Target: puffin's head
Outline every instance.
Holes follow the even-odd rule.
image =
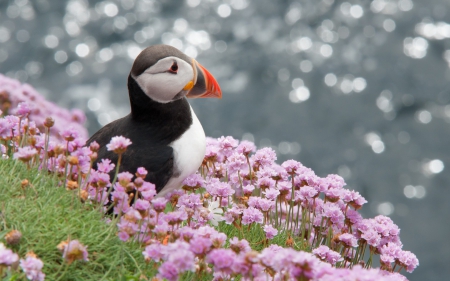
[[[212,97],[221,98],[222,94],[218,83],[208,70],[207,70],[194,59],[189,57],[174,47],[167,45],[154,45],[145,49],[138,55],[133,64],[130,75],[137,83],[145,94],[152,99],[161,103],[167,103],[184,97],[193,98],[201,98]]]

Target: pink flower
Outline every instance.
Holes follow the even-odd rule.
[[[244,195],[249,196],[253,193],[253,191],[255,188],[255,186],[251,185],[247,185],[243,186],[243,189]]]
[[[256,147],[254,143],[246,140],[244,140],[237,146],[236,150],[237,152],[247,156],[251,153],[256,151]]]
[[[413,272],[415,268],[419,265],[419,262],[416,256],[416,255],[409,251],[400,251],[397,255],[396,260],[398,261],[401,266],[405,267],[406,271],[410,273]]]
[[[356,247],[358,246],[358,242],[355,236],[349,233],[343,233],[345,234],[341,234],[338,239],[340,241],[344,244],[345,247]]]
[[[203,255],[207,253],[210,249],[212,245],[212,241],[208,238],[198,236],[196,237],[195,237],[189,241],[190,247],[190,249],[194,254],[199,255]]]
[[[168,200],[162,197],[151,200],[152,201],[153,207],[156,212],[163,212],[166,207],[166,203],[167,205]]]
[[[100,163],[99,161],[97,164],[97,170],[100,172],[104,173],[108,173],[112,171],[114,169],[115,165],[116,164],[111,163],[111,160],[107,159],[102,159]]]
[[[244,209],[242,219],[242,224],[246,225],[249,224],[256,222],[257,223],[262,223],[263,221],[263,216],[262,212],[257,209],[253,207],[248,207],[250,208]]]
[[[20,262],[20,266],[26,275],[28,279],[28,280],[37,281],[42,281],[45,279],[45,275],[46,274],[42,273],[43,263],[41,260],[31,255],[27,255],[26,259],[21,259]]]
[[[126,150],[128,146],[132,144],[132,143],[129,139],[122,136],[115,136],[114,138],[113,136],[109,144],[107,144],[107,147],[108,151],[112,151],[117,154],[123,154]]]
[[[339,253],[332,250],[327,246],[326,245],[322,245],[312,251],[313,255],[314,254],[322,260],[327,262],[333,265],[335,265],[337,261],[342,261],[343,259]]]
[[[0,138],[5,139],[11,137],[12,137],[12,129],[14,126],[14,124],[10,122],[9,121],[9,120],[5,118],[1,118],[0,121]],[[17,122],[18,122],[18,118],[16,117],[17,118]]]
[[[18,255],[14,253],[9,249],[6,249],[3,243],[0,243],[0,266],[9,266],[18,261],[19,259]]]
[[[152,260],[156,262],[158,262],[163,259],[164,255],[162,250],[164,246],[160,244],[156,243],[154,244],[152,244],[146,247],[143,253],[144,257],[146,261],[150,261]]]
[[[73,127],[68,127],[70,128],[64,129],[64,130],[60,132],[61,137],[62,137],[67,141],[72,141],[76,139],[79,135],[77,130]]]
[[[68,242],[68,243],[63,249],[63,257],[70,265],[73,261],[78,260],[80,260],[89,261],[88,257],[88,253],[86,247],[83,245],[77,240],[72,240]]]
[[[266,235],[267,240],[268,239],[272,239],[278,234],[278,230],[276,229],[271,225],[265,225],[264,227],[264,231]]]
[[[158,276],[159,276],[170,281],[174,281],[178,280],[178,276],[180,273],[178,267],[173,263],[168,261],[163,263],[159,266],[158,272],[159,272]]]
[[[199,174],[195,173],[195,174],[190,175],[185,179],[183,180],[183,184],[193,188],[195,187],[196,188],[202,187],[204,184],[204,180]]]
[[[145,178],[148,173],[148,172],[144,167],[140,167],[137,169],[136,176],[140,177]]]
[[[294,160],[288,160],[284,162],[283,162],[281,166],[285,169],[287,173],[291,175],[296,174],[300,174],[301,169],[304,167],[301,163]]]
[[[233,152],[227,159],[227,166],[229,174],[236,173],[239,171],[243,171],[248,172],[248,166],[246,158],[244,155],[236,152]]]
[[[248,241],[244,239],[240,240],[236,237],[234,237],[229,241],[230,245],[230,248],[235,252],[238,254],[241,253],[245,253],[250,251],[251,249],[251,248]]]
[[[370,229],[362,233],[361,238],[365,240],[370,246],[376,247],[378,246],[380,241],[381,241],[381,237],[374,229]]]
[[[16,109],[15,113],[18,115],[22,117],[25,117],[29,115],[31,111],[31,109],[28,103],[24,102],[20,102],[22,103],[19,103]]]
[[[277,198],[280,193],[280,191],[274,188],[269,188],[268,190],[267,188],[265,192],[263,192],[267,199],[274,200]]]
[[[251,158],[251,162],[253,162],[253,166],[258,168],[258,170],[260,166],[268,166],[272,165],[277,158],[276,155],[275,151],[271,148],[265,147],[266,148],[259,149]]]
[[[37,153],[37,151],[36,149],[29,146],[25,146],[27,147],[18,148],[18,152],[14,153],[14,159],[18,159],[22,161],[27,162],[33,158]]]
[[[213,249],[207,256],[207,262],[211,263],[214,267],[214,270],[226,272],[224,273],[232,272],[231,268],[233,264],[233,262],[236,258],[236,255],[232,250],[228,249]]]
[[[219,153],[224,156],[227,157],[228,157],[233,153],[233,149],[238,145],[239,141],[230,136],[225,137],[223,136],[217,139],[218,143],[218,145],[220,149]]]

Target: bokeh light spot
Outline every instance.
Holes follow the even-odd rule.
[[[230,16],[231,14],[231,7],[227,4],[220,4],[217,10],[218,15],[223,18],[226,18]]]
[[[377,210],[379,214],[387,216],[391,215],[394,211],[394,207],[392,203],[388,202],[383,202],[378,205]]]

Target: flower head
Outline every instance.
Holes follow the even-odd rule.
[[[60,132],[61,137],[62,137],[67,141],[72,141],[79,137],[79,134],[77,130],[73,127],[68,127],[70,128],[64,129],[64,130]]]
[[[5,239],[8,245],[14,245],[19,244],[22,237],[22,235],[20,231],[17,230],[13,230],[9,232],[5,235]]]
[[[249,224],[256,222],[257,223],[262,223],[263,221],[263,215],[261,211],[253,207],[248,207],[250,208],[244,209],[242,219],[242,224],[246,225]]]
[[[37,154],[37,150],[36,149],[29,146],[25,146],[27,147],[19,147],[17,152],[14,153],[14,159],[18,159],[24,162],[28,162],[30,160]]]
[[[256,151],[256,147],[254,143],[243,139],[236,149],[236,151],[243,154],[247,156],[251,153]]]
[[[153,207],[156,212],[163,212],[166,207],[167,202],[168,204],[168,200],[162,197],[151,200],[152,201]]]
[[[312,253],[322,260],[323,260],[333,265],[337,263],[336,262],[343,260],[343,259],[339,253],[332,250],[327,246],[323,245],[320,246],[312,251]]]
[[[17,254],[13,253],[10,249],[6,249],[3,243],[0,243],[0,266],[9,266],[18,261],[19,258]]]
[[[117,154],[123,154],[126,150],[128,146],[132,144],[132,143],[129,139],[122,136],[115,136],[114,138],[113,136],[109,144],[107,144],[107,147],[108,151],[112,151]]]
[[[287,173],[292,175],[295,174],[299,174],[301,170],[304,166],[301,163],[294,160],[288,160],[282,163],[282,167],[286,170]]]
[[[266,235],[267,240],[268,239],[272,239],[278,234],[278,230],[276,229],[271,225],[265,225],[264,227],[264,231]]]
[[[32,253],[28,253],[26,259],[21,259],[20,262],[20,266],[26,275],[28,279],[28,280],[37,281],[42,281],[45,279],[45,275],[42,271],[43,265],[44,265],[42,261],[41,260],[37,258],[35,254],[31,252]]]
[[[208,210],[210,215],[209,218],[209,220],[213,226],[218,226],[218,222],[223,221],[224,219],[223,215],[222,217],[223,211],[219,205],[219,201],[211,201],[208,206]]]
[[[83,245],[77,240],[71,240],[65,246],[61,246],[63,247],[63,257],[70,265],[73,261],[77,260],[81,260],[88,261],[88,253],[86,247]]]
[[[24,102],[20,102],[17,106],[16,110],[16,114],[22,117],[25,117],[29,115],[31,111],[31,109],[28,103]]]

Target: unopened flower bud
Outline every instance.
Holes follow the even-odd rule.
[[[64,153],[65,152],[65,148],[61,145],[57,145],[54,149],[56,155],[59,155]]]
[[[67,160],[69,163],[70,164],[73,166],[75,166],[79,164],[79,162],[78,157],[74,156],[69,156],[68,155]]]
[[[36,135],[37,131],[37,128],[36,127],[33,127],[29,128],[29,131],[30,135]]]
[[[95,161],[98,157],[98,156],[97,152],[92,152],[91,156],[90,154],[90,159],[91,161]]]
[[[67,185],[67,189],[70,190],[74,190],[78,188],[78,183],[75,181],[68,180]]]
[[[33,134],[28,140],[29,144],[34,147],[36,146],[37,141],[35,136]]]
[[[22,235],[20,231],[16,230],[11,230],[13,231],[8,232],[5,236],[6,243],[10,245],[15,245],[19,244],[22,237]]]
[[[90,143],[89,147],[92,152],[98,152],[99,148],[100,148],[99,144],[95,141],[91,143]]]
[[[80,191],[79,196],[82,203],[86,202],[88,198],[89,194],[86,190],[84,190],[84,189]]]
[[[37,258],[37,255],[32,251],[30,251],[26,253],[26,257]]]
[[[136,188],[137,187],[133,184],[135,183],[131,183],[131,182],[127,184],[126,187],[126,192],[131,192],[135,190]]]
[[[44,126],[48,128],[49,128],[53,127],[55,122],[53,118],[51,117],[47,117],[44,122]]]
[[[64,252],[65,249],[68,244],[68,241],[62,241],[57,245],[57,249],[61,252]]]
[[[250,251],[245,254],[245,261],[248,263],[255,263],[257,262],[258,252],[257,252],[253,250]]]
[[[136,188],[139,188],[143,185],[144,181],[142,178],[139,177],[134,180],[134,185],[135,183]]]
[[[148,173],[148,172],[145,168],[142,167],[138,168],[136,174],[135,173],[136,177],[141,177],[139,178],[145,179],[145,178]]]
[[[294,242],[295,241],[291,238],[293,237],[288,236],[288,238],[286,240],[286,246],[288,247],[292,247]]]
[[[21,185],[23,189],[24,188],[28,186],[29,185],[29,181],[26,179],[25,179],[21,181]]]

